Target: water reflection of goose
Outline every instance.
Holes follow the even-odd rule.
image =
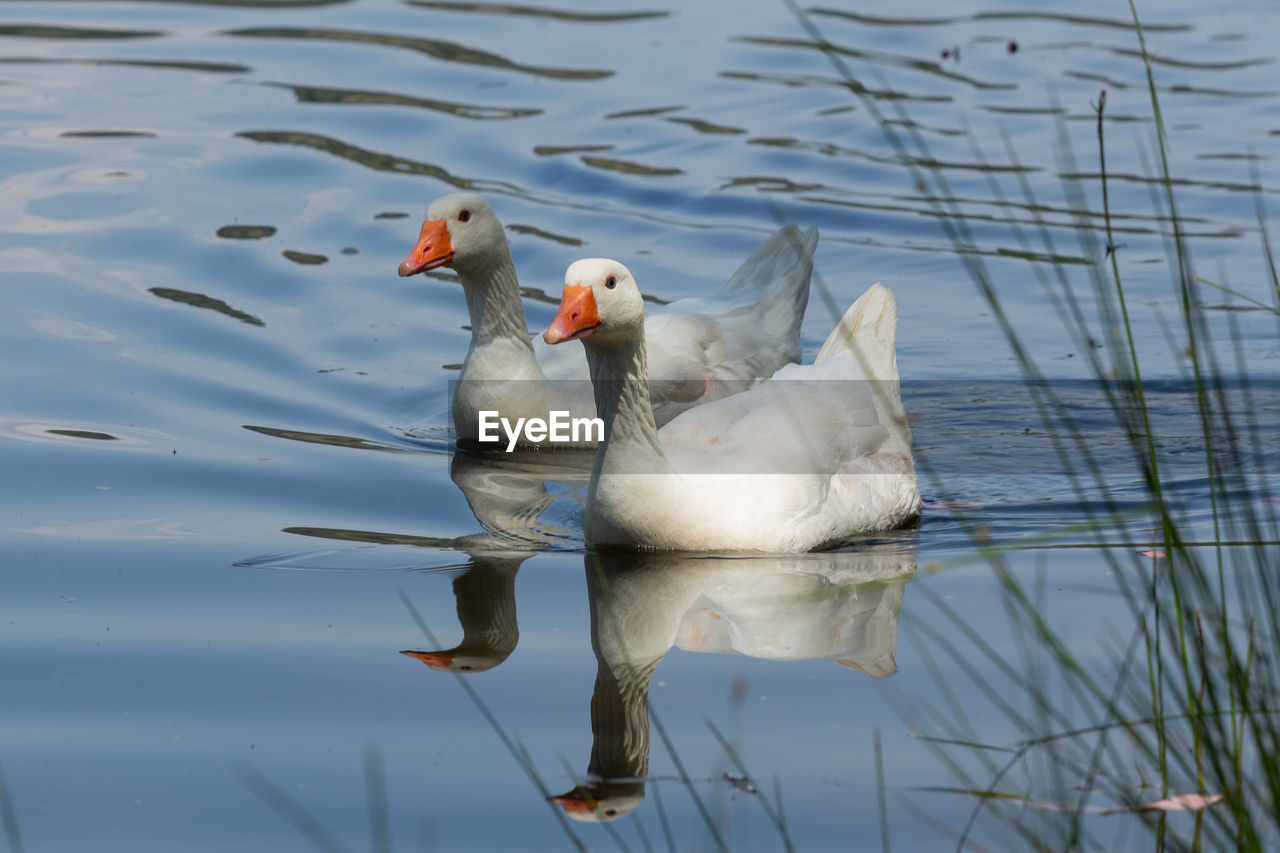
[[[462,492],[475,518],[486,532],[457,540],[464,547],[526,547],[532,544],[547,546],[575,534],[543,517],[556,498],[546,487],[549,480],[572,487],[585,485],[589,478],[589,453],[581,451],[546,453],[522,451],[497,455],[476,453],[460,450],[451,457],[450,477]]]
[[[487,202],[477,194],[459,193],[439,198],[430,205],[417,244],[398,269],[403,277],[447,265],[456,268],[468,306],[472,337],[451,402],[457,437],[473,441],[478,438],[477,411],[493,410],[510,419],[536,417],[546,419],[550,410],[567,411],[580,418],[596,414],[586,363],[579,351],[556,352],[529,338],[514,265],[503,227]],[[758,246],[715,297],[682,299],[649,320],[650,361],[655,382],[652,408],[660,424],[695,404],[737,392],[801,356],[800,326],[807,303],[813,251],[817,241],[816,227],[803,232],[789,224]]]
[[[648,689],[652,674],[671,646],[698,652],[733,653],[774,660],[822,658],[877,678],[894,673],[898,615],[906,579],[916,568],[912,553],[873,550],[784,556],[755,556],[731,559],[671,554],[604,552],[586,555],[592,638],[599,668],[591,701],[593,743],[586,782],[553,799],[575,820],[605,822],[626,814],[644,800],[649,758]]]
[[[479,672],[498,666],[515,650],[519,635],[516,616],[515,577],[521,564],[534,553],[530,547],[552,545],[571,533],[542,518],[555,499],[546,486],[547,478],[570,483],[587,479],[580,454],[543,454],[520,452],[499,457],[457,451],[451,461],[450,475],[485,531],[453,540],[453,546],[470,554],[467,570],[453,581],[458,619],[464,635],[461,642],[452,649],[433,651],[406,650],[401,653],[419,660],[436,671]]]
[[[489,552],[475,551],[470,554],[470,565],[466,572],[454,579],[452,586],[456,601],[457,614],[463,633],[462,641],[452,649],[433,651],[406,650],[400,653],[414,658],[439,671],[478,672],[493,668],[505,661],[517,645],[519,636],[516,617],[515,578],[520,566],[533,552]]]

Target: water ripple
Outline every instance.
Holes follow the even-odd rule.
[[[664,167],[652,166],[618,158],[608,158],[592,156],[581,156],[581,161],[585,164],[594,168],[642,177],[669,177],[684,174],[684,170],[674,167]]]
[[[190,306],[214,311],[248,324],[260,327],[266,325],[261,319],[233,308],[222,300],[210,297],[203,294],[163,287],[151,287],[149,292],[160,298]]]
[[[770,47],[802,49],[824,53],[830,52],[849,58],[865,61],[878,66],[896,66],[923,72],[966,84],[976,89],[991,90],[1010,90],[1018,88],[1016,84],[984,81],[951,70],[934,61],[876,51],[869,51],[831,43],[827,41],[819,42],[801,39],[752,36],[742,36],[737,39],[748,44]]]
[[[1134,27],[1132,20],[1038,11],[1003,11],[981,12],[968,16],[958,16],[923,18],[892,18],[875,16],[835,9],[819,7],[810,10],[810,14],[832,18],[841,18],[867,25],[890,26],[946,26],[968,21],[997,20],[1024,21],[1044,21],[1096,27],[1116,28],[1132,31]],[[1143,32],[1188,32],[1194,28],[1188,24],[1171,24],[1143,23]]]
[[[153,38],[166,35],[163,31],[145,30],[104,29],[50,25],[20,24],[0,25],[0,36],[20,38],[93,40],[112,39],[132,39]]]
[[[300,103],[312,103],[354,105],[382,105],[416,107],[449,114],[462,118],[482,120],[513,119],[543,114],[544,109],[532,107],[521,107],[507,108],[442,101],[392,93],[268,82],[263,85],[291,90]]]
[[[668,11],[650,11],[594,13],[507,4],[478,3],[436,2],[434,0],[406,0],[406,5],[426,9],[498,15],[522,16],[582,23],[621,23],[642,20],[669,17],[672,13]]]
[[[402,157],[367,150],[334,138],[306,132],[263,130],[237,132],[235,136],[262,143],[298,145],[325,152],[378,171],[393,172],[431,177],[458,188],[482,191],[499,191],[516,194],[524,194],[517,186],[503,182],[465,178],[452,174],[442,167]]]
[[[548,68],[520,64],[498,55],[452,42],[386,34],[347,30],[284,27],[263,27],[226,30],[223,35],[234,37],[331,41],[384,46],[415,51],[444,61],[476,65],[556,79],[575,80],[595,80],[610,77],[615,72],[607,70]]]
[[[132,60],[108,58],[83,58],[21,57],[0,57],[0,63],[11,64],[84,65],[131,67],[162,70],[174,70],[224,74],[244,74],[253,70],[248,66],[239,64],[187,61],[183,60]]]
[[[343,5],[355,2],[355,0],[129,0],[134,4],[177,5],[270,9],[294,9]],[[62,0],[62,2],[73,2],[96,3],[99,0]],[[25,0],[0,0],[0,2],[25,2]]]
[[[840,78],[826,75],[732,70],[719,71],[719,76],[726,79],[779,85],[790,88],[801,88],[818,87],[848,90],[848,84]],[[894,88],[862,88],[870,97],[880,100],[891,100],[922,103],[950,103],[954,101],[953,97],[947,94],[925,93],[910,93]]]

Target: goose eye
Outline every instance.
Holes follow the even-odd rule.
[[[468,209],[463,209],[458,213],[457,217],[459,221],[463,222],[467,222],[471,217],[471,213]]]
[[[611,275],[612,276],[607,277],[604,283],[607,289],[613,289],[616,287],[617,281],[616,277]]]

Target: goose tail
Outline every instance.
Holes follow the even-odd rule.
[[[876,283],[854,302],[828,337],[815,358],[815,365],[845,355],[852,356],[859,375],[866,380],[881,424],[889,430],[893,451],[910,460],[910,431],[900,395],[899,375],[896,360],[897,302],[891,291],[880,283]]]
[[[754,314],[758,326],[774,336],[794,341],[795,345],[791,360],[798,360],[800,353],[800,328],[808,301],[814,253],[818,239],[817,226],[811,226],[803,231],[794,224],[786,224],[758,246],[730,278],[719,293],[720,297],[731,297],[729,302],[741,304],[740,299],[749,299],[756,304]]]
[[[875,283],[853,303],[827,338],[815,358],[816,364],[846,353],[852,354],[860,366],[865,378],[877,380],[895,380],[899,378],[896,362],[896,337],[898,314],[897,302],[891,291],[881,283]]]

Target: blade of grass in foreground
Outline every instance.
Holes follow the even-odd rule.
[[[23,853],[24,850],[16,813],[2,767],[0,767],[0,820],[2,820],[8,845],[12,853]]]

